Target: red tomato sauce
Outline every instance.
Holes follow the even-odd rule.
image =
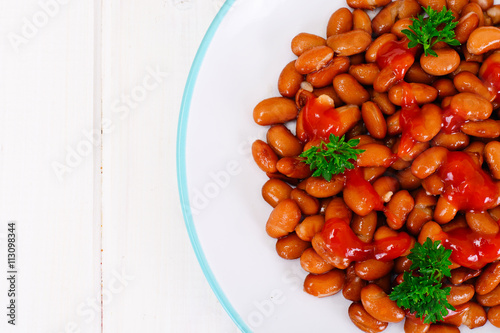
[[[409,40],[404,39],[397,41],[390,41],[383,45],[379,50],[377,54],[377,63],[380,69],[388,67],[392,68],[396,78],[396,82],[402,81],[408,70],[411,66],[415,60],[416,48],[408,49],[408,44]]]
[[[345,187],[351,187],[355,191],[359,193],[363,193],[363,204],[369,205],[373,205],[375,210],[383,210],[384,208],[382,199],[380,197],[373,187],[371,183],[366,180],[363,176],[361,169],[357,166],[353,169],[348,169],[344,172],[345,178]]]
[[[401,139],[397,155],[401,157],[410,153],[416,142],[411,133],[414,126],[421,126],[424,120],[420,115],[421,115],[419,106],[418,106],[410,85],[404,82],[400,82],[403,87],[403,97],[400,114],[400,125],[402,129]]]
[[[442,232],[437,238],[441,240],[444,247],[453,251],[450,257],[451,260],[460,265],[472,269],[479,269],[490,263],[500,259],[500,234],[492,235],[487,235],[478,233],[468,228],[457,228],[446,233]]]
[[[322,104],[318,98],[313,96],[308,98],[307,102],[303,110],[303,126],[306,136],[305,141],[309,141],[318,138],[324,141],[328,141],[330,134],[338,135],[342,127],[337,110],[329,105]]]
[[[483,211],[492,208],[496,205],[498,198],[498,190],[496,185],[489,174],[488,174],[477,165],[467,153],[450,151],[448,152],[446,160],[442,166],[438,169],[437,174],[444,182],[444,191],[442,195],[451,203],[460,210],[476,210]]]
[[[321,235],[325,242],[326,246],[331,252],[335,256],[353,261],[361,261],[371,259],[375,259],[383,261],[390,261],[400,256],[406,252],[411,245],[411,238],[406,232],[400,232],[398,236],[385,238],[381,240],[377,240],[370,243],[363,243],[354,233],[347,222],[338,218],[334,218],[327,221],[321,233]]]

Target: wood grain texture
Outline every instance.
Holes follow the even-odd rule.
[[[19,2],[1,2],[0,7],[1,19],[0,60],[0,106],[0,212],[0,276],[1,332],[64,332],[69,331],[100,332],[100,220],[96,219],[94,207],[95,194],[100,192],[98,162],[94,159],[94,151],[100,147],[85,143],[85,132],[95,127],[94,88],[94,55],[95,12],[94,1],[42,1],[30,0]],[[16,326],[8,325],[6,319],[7,285],[5,277],[7,252],[5,234],[9,220],[17,221],[18,278],[17,283],[17,315]]]
[[[215,298],[203,276],[188,239],[179,205],[175,168],[175,147],[177,122],[183,89],[192,60],[205,32],[221,5],[221,1],[154,1],[123,1],[114,0],[103,2],[103,120],[112,124],[112,129],[103,138],[103,267],[104,289],[113,281],[113,272],[124,270],[131,278],[127,286],[103,307],[104,332],[237,332],[236,328]]]

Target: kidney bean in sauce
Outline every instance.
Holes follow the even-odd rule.
[[[282,97],[269,97],[256,106],[253,115],[257,125],[270,126],[267,141],[257,140],[253,147],[253,156],[258,166],[271,178],[262,189],[262,196],[274,209],[266,225],[269,236],[277,239],[277,253],[286,260],[300,258],[300,264],[309,274],[304,285],[305,291],[317,297],[330,296],[345,288],[342,293],[348,300],[365,302],[351,305],[349,315],[354,324],[364,332],[379,332],[387,328],[387,321],[400,321],[405,317],[377,286],[380,279],[388,289],[390,280],[412,265],[406,257],[417,239],[421,243],[427,239],[440,240],[444,247],[452,250],[452,276],[446,283],[453,283],[449,300],[458,310],[449,312],[442,323],[425,325],[410,314],[406,314],[405,332],[441,332],[458,330],[453,326],[462,324],[472,328],[482,326],[487,321],[484,306],[492,306],[487,315],[492,324],[500,327],[500,273],[500,228],[498,222],[500,207],[500,122],[500,51],[500,29],[489,25],[500,23],[500,5],[493,6],[493,1],[441,0],[437,1],[415,0],[378,1],[348,0],[350,8],[341,8],[330,16],[326,36],[301,32],[292,39],[292,51],[297,56],[284,67],[278,82],[278,91]],[[455,31],[462,47],[449,47],[443,43],[434,45],[438,57],[424,56],[420,48],[408,48],[409,41],[400,30],[411,24],[411,17],[421,13],[420,5],[451,9],[459,23]],[[311,177],[312,172],[298,155],[302,152],[329,140],[330,134],[360,140],[357,148],[365,150],[353,163],[353,167],[327,181],[320,177]],[[383,7],[373,20],[362,10]],[[373,304],[387,304],[392,310],[386,313]],[[289,129],[296,119],[295,133]]]

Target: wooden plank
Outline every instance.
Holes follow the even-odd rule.
[[[99,332],[101,324],[100,303],[100,235],[99,206],[95,212],[95,193],[100,194],[99,162],[94,159],[99,156],[99,142],[91,143],[86,136],[94,128],[94,56],[95,10],[94,1],[29,0],[21,2],[3,1],[0,5],[0,36],[0,146],[0,236],[0,276],[1,332]],[[6,266],[6,234],[8,221],[17,221],[16,327],[7,323],[6,314],[7,295]]]
[[[235,327],[214,296],[202,274],[189,242],[179,206],[175,169],[175,137],[181,97],[188,71],[202,37],[220,6],[222,1],[176,1],[132,0],[128,1],[110,0],[103,3],[103,119],[111,124],[112,129],[103,138],[103,266],[104,290],[113,282],[113,272],[124,271],[129,279],[123,290],[104,306],[104,332],[236,332]]]

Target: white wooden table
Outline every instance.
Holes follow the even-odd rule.
[[[179,204],[175,166],[175,140],[181,97],[189,69],[200,41],[224,0],[24,0],[0,2],[0,307],[0,332],[237,332],[236,328],[217,301],[204,278],[188,239]],[[14,267],[8,268],[8,225],[12,220],[16,223]],[[15,326],[8,324],[7,309],[12,299],[15,303]],[[8,297],[10,275],[14,275],[14,296]]]

